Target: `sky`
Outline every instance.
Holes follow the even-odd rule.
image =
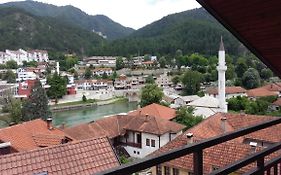
[[[116,22],[120,23],[124,26],[133,28],[138,29],[157,20],[158,20],[167,15],[192,9],[200,7],[200,5],[194,0],[35,0],[42,2],[59,6],[72,5],[91,15],[101,14],[107,16]],[[10,2],[11,0],[0,0],[0,3]],[[12,0],[15,1],[19,0]]]

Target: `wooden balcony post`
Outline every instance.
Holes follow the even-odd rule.
[[[194,175],[203,175],[203,150],[197,150],[197,151],[193,153],[193,165]]]
[[[262,157],[258,159],[257,162],[257,167],[259,170],[257,174],[258,175],[263,175],[265,170],[264,169],[264,157]]]

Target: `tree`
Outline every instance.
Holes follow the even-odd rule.
[[[160,68],[165,68],[165,67],[167,63],[166,59],[163,57],[162,56],[159,60]]]
[[[47,93],[48,97],[52,99],[56,99],[60,98],[64,95],[65,95],[67,91],[66,87],[67,83],[64,77],[62,77],[56,73],[52,76],[50,76],[47,78],[47,82],[50,86],[50,87]]]
[[[150,75],[145,79],[145,83],[148,84],[154,84],[155,82],[155,81],[152,75]]]
[[[184,90],[185,94],[190,95],[192,95],[197,94],[197,93],[200,89],[200,84],[201,84],[203,79],[202,74],[196,71],[193,71],[189,70],[183,75],[182,82],[184,86]]]
[[[6,80],[8,84],[9,83],[15,83],[16,81],[16,76],[14,72],[10,70],[8,70],[5,74],[3,80]]]
[[[180,82],[181,78],[180,80],[180,76],[177,75],[173,77],[172,80],[173,84],[176,85]]]
[[[188,107],[183,107],[179,108],[176,112],[176,116],[175,121],[178,123],[185,125],[187,127],[184,129],[188,129],[196,125],[202,121],[203,119],[203,117],[201,116],[194,116],[193,114],[194,108],[190,107],[186,108]]]
[[[84,74],[84,78],[87,79],[91,79],[93,75],[93,74],[90,68],[87,67]]]
[[[149,105],[153,103],[158,103],[159,105],[161,101],[164,94],[163,93],[161,88],[160,88],[155,84],[148,84],[142,88],[141,93],[141,97],[140,106],[143,107]]]
[[[250,89],[255,88],[260,86],[261,82],[259,74],[257,70],[253,68],[249,68],[244,74],[242,78],[242,83],[245,88]]]
[[[108,79],[108,76],[106,72],[104,72],[102,76],[102,79]]]
[[[18,67],[18,65],[16,61],[12,60],[8,61],[7,60],[6,65],[7,69],[17,69]]]
[[[83,102],[87,102],[87,99],[85,95],[83,93],[82,100]]]
[[[36,80],[31,93],[28,99],[24,102],[23,107],[23,120],[26,121],[32,120],[34,119],[41,118],[45,120],[49,117],[51,116],[51,114],[48,103],[48,98],[44,88],[42,86],[39,80]]]
[[[238,78],[242,78],[243,74],[247,71],[248,68],[245,62],[245,59],[243,58],[239,58],[237,62],[237,67],[236,65],[235,71],[237,75]]]
[[[118,70],[123,69],[125,65],[124,66],[123,58],[122,57],[118,57],[116,60],[116,70]]]
[[[263,80],[267,80],[271,77],[273,76],[273,72],[269,69],[268,68],[264,68],[263,70],[262,68],[260,75]]]
[[[74,71],[74,79],[77,80],[78,80],[79,76],[77,71]]]
[[[11,95],[8,95],[7,99],[6,97],[6,103],[3,107],[3,109],[2,107],[3,112],[8,112],[9,114],[10,119],[8,123],[12,123],[17,124],[21,122],[22,120],[22,105],[21,101],[14,98],[13,99]]]

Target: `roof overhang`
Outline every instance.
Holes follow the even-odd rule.
[[[280,77],[281,73],[281,28],[281,1],[279,0],[220,0],[196,0],[212,15],[227,29],[238,39],[254,54],[276,74]]]

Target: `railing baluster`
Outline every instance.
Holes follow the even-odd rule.
[[[278,164],[274,165],[274,175],[277,175],[278,173]]]
[[[203,175],[203,151],[201,150],[197,150],[197,151],[193,153],[193,163],[194,171],[194,175]]]
[[[265,170],[264,169],[264,157],[263,157],[257,160],[257,167],[259,170],[257,175],[264,175]]]

